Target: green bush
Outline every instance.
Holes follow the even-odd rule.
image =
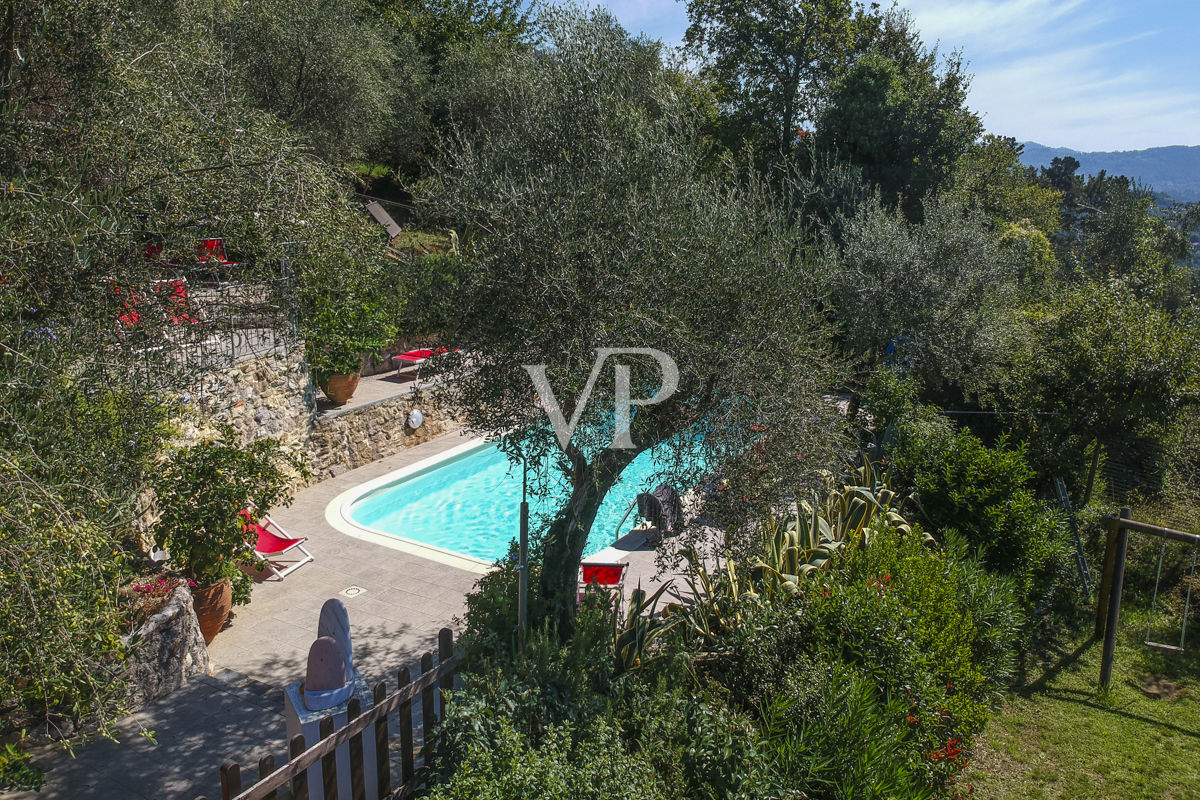
[[[670,798],[645,754],[626,752],[615,729],[601,725],[591,726],[588,734],[580,738],[577,730],[569,726],[557,726],[547,730],[536,745],[507,719],[498,718],[489,737],[474,740],[462,756],[448,782],[433,789],[428,796],[439,800],[651,800]]]
[[[235,432],[225,427],[218,438],[210,438],[187,448],[177,448],[169,453],[155,485],[161,516],[154,529],[159,545],[170,552],[172,565],[204,587],[229,578],[233,584],[234,604],[249,602],[252,579],[238,564],[253,560],[239,511],[251,504],[264,511],[289,500],[294,476],[306,474],[302,460],[285,452],[277,440],[261,439],[242,447],[235,443]]]
[[[125,558],[112,528],[105,528],[86,517],[84,508],[69,506],[66,498],[37,482],[30,474],[8,460],[0,461],[0,587],[0,697],[0,736],[41,717],[53,728],[71,729],[60,724],[63,719],[76,721],[100,711],[99,723],[102,728],[113,719],[114,708],[124,697],[122,614],[117,590],[127,574]],[[82,507],[95,496],[81,495]]]
[[[0,751],[0,790],[11,790],[18,791],[22,790],[39,791],[44,783],[44,775],[42,771],[32,764],[29,755],[22,751],[15,743],[7,743]]]
[[[896,439],[888,452],[890,474],[903,489],[916,491],[922,521],[942,539],[958,534],[972,550],[977,550],[988,568],[1015,577],[1019,596],[1028,613],[1045,605],[1057,587],[1069,565],[1068,539],[1061,514],[1037,499],[1028,487],[1035,475],[1026,462],[1023,447],[1011,448],[1003,438],[991,448],[969,431],[956,429],[944,420],[919,411],[905,417],[899,425]]]

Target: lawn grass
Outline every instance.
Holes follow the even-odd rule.
[[[1150,798],[1168,800],[1200,799],[1200,635],[1190,637],[1193,646],[1183,655],[1165,653],[1143,646],[1147,617],[1145,610],[1123,609],[1112,683],[1108,693],[1097,691],[1102,645],[1081,630],[1048,658],[1044,667],[1030,676],[1024,688],[1013,695],[978,739],[974,762],[961,780],[975,787],[975,798]]]
[[[430,231],[413,230],[411,231],[403,231],[394,238],[391,243],[393,247],[399,250],[411,251],[416,255],[432,253],[443,253],[449,251],[451,247],[451,239],[447,233]]]

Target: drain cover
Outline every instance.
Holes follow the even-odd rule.
[[[340,595],[349,598],[363,594],[367,591],[364,587],[353,585],[341,591]]]

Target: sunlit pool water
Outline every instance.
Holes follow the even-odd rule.
[[[350,517],[358,524],[371,529],[492,562],[507,554],[509,542],[518,537],[522,479],[521,467],[512,463],[496,444],[485,444],[367,494],[348,508]],[[628,533],[636,522],[636,509],[625,518],[637,494],[657,488],[665,463],[653,450],[641,453],[624,471],[618,483],[609,491],[597,515],[583,554],[590,555],[614,543],[618,536]],[[566,482],[558,479],[555,493],[541,499],[530,496],[531,531],[535,530],[539,516],[549,517],[566,498]],[[548,472],[557,477],[556,469]]]

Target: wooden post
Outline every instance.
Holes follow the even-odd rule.
[[[1108,611],[1109,599],[1115,562],[1118,528],[1118,523],[1106,523],[1107,532],[1105,552],[1100,584],[1096,607],[1096,619],[1094,637],[1098,639],[1103,638]]]
[[[336,748],[321,758],[322,778],[324,796],[326,800],[336,800],[338,796],[338,788],[336,758]],[[319,739],[323,741],[334,733],[334,722],[332,717],[326,717],[320,721],[319,730]]]
[[[442,628],[439,633],[439,650],[438,657],[439,665],[449,660],[453,654],[453,632],[448,628]],[[447,693],[453,689],[454,677],[454,672],[448,672],[440,678],[439,689],[440,719],[444,720],[446,712]]]
[[[1105,626],[1100,682],[1101,688],[1107,688],[1110,683],[1114,657],[1120,606],[1122,595],[1128,537],[1128,531],[1118,522],[1113,568],[1109,596],[1107,619]],[[1120,514],[1122,522],[1131,518],[1131,510],[1123,507]]]
[[[434,686],[425,686],[421,693],[422,721],[422,752],[423,766],[428,766],[432,756],[432,732],[434,725],[436,713],[434,707]],[[426,652],[421,658],[421,672],[423,676],[434,668],[432,652]]]
[[[292,778],[291,785],[291,795],[294,800],[308,800],[309,796],[307,776],[307,770]],[[303,734],[297,734],[289,741],[289,761],[294,761],[306,751],[306,742]]]
[[[414,744],[412,710],[412,701],[405,701],[398,708],[401,744],[401,768],[400,785],[404,786],[411,780],[415,772],[414,757]],[[406,667],[398,671],[399,690],[411,684],[411,671]]]
[[[223,763],[220,769],[220,779],[222,796],[222,800],[230,800],[242,791],[242,784],[240,770],[240,765],[232,760],[226,759]]]
[[[365,783],[365,769],[363,749],[363,738],[361,733],[357,733],[350,737],[349,748],[349,761],[351,794],[352,800],[366,800]],[[361,700],[357,697],[351,697],[348,704],[347,713],[347,725],[351,723],[361,715]]]
[[[275,770],[275,759],[273,754],[267,754],[260,758],[258,766],[258,782],[262,781]],[[277,792],[273,789],[263,800],[277,800]]]
[[[377,784],[379,797],[387,797],[391,792],[388,723],[388,718],[386,714],[377,720],[374,726]],[[386,683],[381,681],[374,686],[373,699],[375,708],[379,706],[386,700]]]

